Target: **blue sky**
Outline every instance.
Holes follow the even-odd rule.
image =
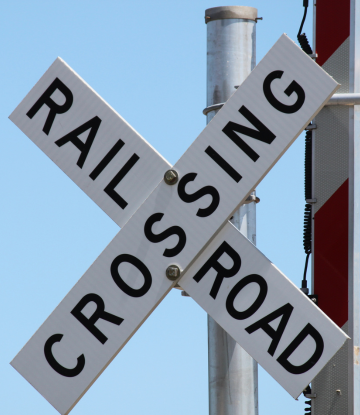
[[[206,106],[206,28],[203,15],[206,8],[230,4],[222,1],[111,1],[14,1],[0,4],[0,34],[2,41],[2,64],[0,68],[2,99],[0,110],[1,145],[0,158],[2,199],[1,208],[1,318],[0,371],[1,387],[0,414],[52,415],[58,413],[8,364],[120,229],[49,159],[7,118],[56,58],[60,56],[154,147],[173,165],[205,126],[206,120],[201,110]],[[201,415],[208,414],[206,313],[192,300],[173,290],[165,299],[77,405],[71,414],[136,414],[145,412],[150,415],[195,413]],[[261,200],[257,207],[257,247],[299,287],[301,281],[305,256],[302,248],[304,135],[303,133],[258,187],[257,194]],[[295,41],[303,13],[302,0],[249,0],[242,5],[257,7],[263,20],[257,23],[257,63],[284,32]],[[296,402],[266,373],[259,368],[259,414],[304,414],[303,398]],[[305,27],[308,38],[312,39],[312,14],[310,9]]]

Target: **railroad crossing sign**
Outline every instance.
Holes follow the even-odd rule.
[[[180,282],[181,286],[293,396],[297,397],[346,340],[347,336],[302,293],[231,224],[227,221],[339,86],[284,34],[179,160],[173,168],[59,58],[54,63],[11,115],[10,119],[33,141],[113,219],[123,228],[14,359],[11,364],[62,414],[67,414],[176,283]]]

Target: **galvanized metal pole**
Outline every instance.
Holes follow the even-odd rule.
[[[349,302],[349,317],[348,332],[351,339],[348,344],[349,362],[348,380],[349,384],[349,414],[360,415],[360,294],[360,105],[355,105],[350,111],[349,170],[349,284],[348,288]],[[360,0],[351,0],[350,5],[350,74],[349,89],[351,93],[360,93]]]
[[[205,12],[205,23],[207,23],[207,107],[224,102],[230,97],[235,90],[235,86],[241,84],[255,66],[256,60],[255,49],[256,43],[255,32],[257,13],[257,9],[251,7],[235,6],[209,8]],[[209,411],[209,415],[258,415],[258,376],[257,363],[208,315]],[[233,224],[247,237],[255,244],[256,240],[256,202],[250,202],[239,209],[234,215],[232,219]],[[217,110],[207,112],[207,124],[212,120]],[[255,191],[253,196],[255,200]]]

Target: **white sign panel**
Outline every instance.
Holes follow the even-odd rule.
[[[252,244],[232,224],[228,222],[180,281],[181,287],[276,380],[295,398],[299,395],[349,337],[341,330]]]
[[[266,174],[338,87],[337,83],[300,50],[293,42],[283,35],[280,39],[204,130],[174,167],[179,174],[179,182],[171,187],[162,181],[60,304],[11,363],[62,415],[68,413],[71,409],[174,285],[164,276],[168,265],[176,264],[185,272],[199,253]]]
[[[121,227],[124,225],[158,183],[169,165],[161,156],[61,59],[58,57],[29,93],[9,117],[21,130]]]

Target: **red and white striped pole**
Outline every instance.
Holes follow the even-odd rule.
[[[313,132],[312,149],[312,199],[317,201],[312,205],[313,230],[312,239],[313,293],[318,296],[318,305],[336,324],[349,334],[351,339],[333,358],[316,378],[312,381],[312,393],[317,395],[312,401],[312,415],[339,414],[360,414],[359,338],[360,264],[360,112],[359,105],[326,106],[318,115],[314,122],[317,127]],[[314,48],[318,56],[317,61],[341,86],[337,93],[351,94],[360,92],[360,41],[359,30],[360,18],[359,14],[360,0],[314,0]]]

